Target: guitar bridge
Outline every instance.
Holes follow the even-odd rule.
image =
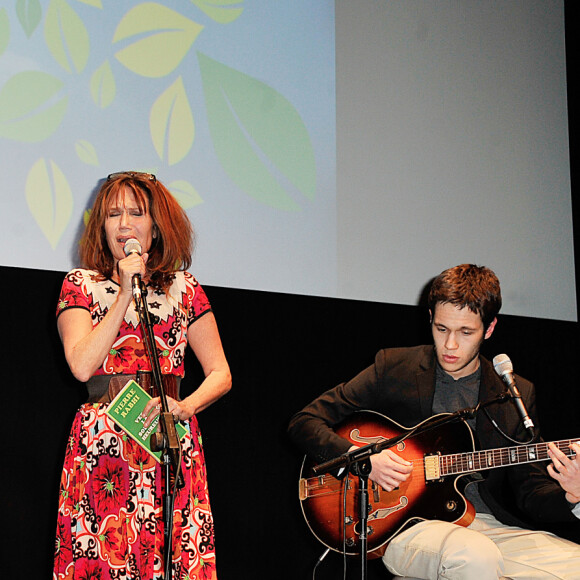
[[[425,476],[426,482],[439,481],[443,478],[441,477],[440,464],[440,455],[438,452],[437,454],[426,456],[424,458],[425,472]]]
[[[380,502],[380,486],[373,481],[371,481],[371,488],[373,495],[373,501],[376,503]]]
[[[316,498],[324,496],[331,496],[342,492],[343,486],[345,486],[347,491],[352,489],[351,480],[347,479],[343,481],[339,480],[328,474],[324,474],[316,477],[306,478],[300,478],[299,483],[299,499],[303,501],[310,498]]]
[[[303,478],[302,477],[299,481],[299,498],[301,501],[305,500],[308,496],[308,491],[307,480]]]

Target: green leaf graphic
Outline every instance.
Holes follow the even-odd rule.
[[[183,159],[191,149],[194,139],[195,131],[193,114],[187,96],[181,75],[167,90],[162,93],[152,106],[150,114],[150,129],[154,147],[161,160],[166,158],[168,165],[174,165]]]
[[[98,156],[95,148],[89,141],[85,140],[79,140],[75,145],[75,150],[79,159],[88,165],[95,166],[99,166]]]
[[[73,198],[68,181],[56,163],[41,158],[32,167],[27,177],[25,189],[26,200],[31,213],[53,249],[55,249],[58,242],[70,220],[72,214]]]
[[[0,136],[22,142],[38,142],[44,140],[54,133],[62,121],[68,106],[68,97],[57,98],[57,94],[63,87],[62,81],[46,73],[38,71],[26,71],[17,74],[9,79],[0,91]]]
[[[45,41],[49,50],[59,65],[69,72],[82,72],[87,64],[90,50],[89,36],[85,25],[76,13],[65,0],[51,0],[46,16],[44,28]]]
[[[9,43],[10,39],[10,25],[6,9],[2,8],[0,11],[0,56],[5,51]]]
[[[283,175],[308,199],[314,199],[316,191],[316,171],[313,148],[305,125],[295,108],[284,96],[262,82],[198,53],[211,135],[216,153],[225,171],[242,190],[261,202],[280,209],[295,210],[300,208],[276,178],[276,172]]]
[[[90,87],[92,97],[96,105],[101,108],[106,108],[113,102],[116,95],[116,85],[113,73],[110,65],[108,61],[105,61],[94,73],[91,78]]]
[[[101,0],[77,0],[77,1],[88,5],[91,6],[102,9],[103,8]]]
[[[137,74],[145,77],[156,78],[164,76],[170,73],[180,64],[201,31],[204,27],[159,3],[147,2],[139,5],[129,11],[120,22],[114,34],[113,44],[123,40],[131,39],[132,43],[117,52],[115,56],[125,67]]]
[[[203,203],[203,200],[193,185],[184,180],[177,180],[172,182],[167,187],[179,203],[183,209],[189,209],[202,203]]]
[[[37,27],[41,20],[42,14],[42,8],[39,0],[17,0],[16,5],[16,13],[19,21],[26,35],[30,38],[34,31]]]
[[[199,8],[206,14],[215,21],[221,24],[228,24],[239,18],[243,11],[243,7],[235,8],[233,6],[242,4],[243,0],[191,0],[192,3]]]

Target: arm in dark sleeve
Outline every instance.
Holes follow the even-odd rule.
[[[325,392],[299,412],[291,420],[288,431],[293,442],[313,459],[322,462],[347,452],[351,444],[333,431],[333,427],[356,411],[372,409],[376,407],[377,392],[384,373],[384,354],[382,350],[376,356],[375,363],[364,370],[351,380]]]
[[[508,478],[510,485],[515,492],[518,509],[522,511],[530,521],[539,526],[543,524],[570,521],[578,521],[572,512],[568,503],[565,498],[565,492],[559,484],[548,473],[546,467],[547,461],[520,465],[509,469]],[[519,378],[518,384],[528,412],[534,423],[538,432],[538,440],[543,441],[539,436],[538,418],[536,406],[535,390],[531,383]],[[517,436],[519,441],[524,438],[521,431]]]
[[[517,468],[510,480],[512,485],[519,486],[518,507],[526,514],[527,518],[539,526],[543,524],[578,521],[565,497],[565,492],[557,482],[548,475],[545,464],[530,464],[524,469]]]

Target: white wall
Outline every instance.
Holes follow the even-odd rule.
[[[426,281],[447,267],[468,261],[493,268],[502,283],[505,313],[568,320],[577,320],[575,290],[567,116],[563,2],[536,0],[439,0],[337,1],[337,147],[339,296],[413,305]]]

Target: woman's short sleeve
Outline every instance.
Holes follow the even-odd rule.
[[[79,269],[69,272],[64,279],[58,302],[56,315],[57,317],[65,310],[72,308],[82,308],[90,311],[91,300],[86,291],[86,286],[85,281],[86,273]]]
[[[187,290],[188,310],[188,320],[187,325],[189,326],[203,315],[211,311],[211,306],[206,294],[202,287],[190,273],[186,272],[185,275],[185,281]]]

